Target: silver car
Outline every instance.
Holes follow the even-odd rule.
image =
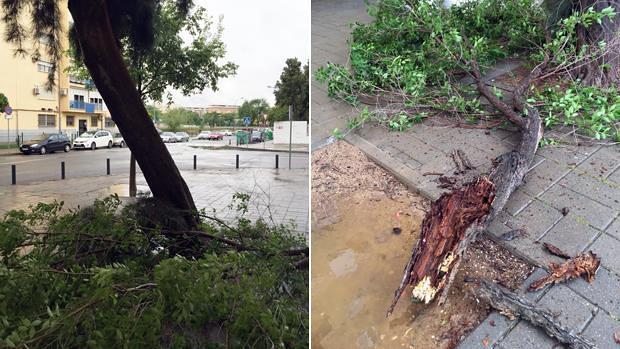
[[[178,142],[188,142],[190,138],[189,134],[185,132],[176,132],[175,135],[177,139]]]

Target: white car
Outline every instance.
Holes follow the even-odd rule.
[[[160,135],[161,138],[164,143],[175,143],[177,142],[177,138],[175,134],[176,133],[168,132],[162,132]]]
[[[94,150],[99,147],[103,147],[112,148],[113,144],[113,139],[112,135],[109,131],[101,130],[96,131],[89,131],[85,132],[73,141],[73,149],[89,149]]]
[[[229,130],[225,130],[221,132],[224,136],[233,136],[233,132]]]

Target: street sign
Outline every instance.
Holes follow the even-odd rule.
[[[250,125],[251,121],[251,117],[247,116],[246,115],[243,119],[243,121],[246,126]]]
[[[12,115],[11,115],[13,110],[12,109],[10,106],[6,106],[4,110],[5,115],[5,119],[8,120],[12,119]]]

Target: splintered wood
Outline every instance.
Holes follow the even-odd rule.
[[[546,276],[533,282],[528,288],[529,291],[535,291],[540,289],[549,284],[554,284],[567,281],[571,279],[582,277],[588,282],[592,282],[600,265],[600,258],[591,251],[580,254],[560,265],[553,263],[549,263],[550,273]]]
[[[442,196],[432,204],[429,212],[422,223],[420,237],[413,250],[412,257],[406,266],[403,278],[399,287],[395,292],[394,299],[388,311],[388,315],[391,314],[398,300],[406,287],[410,284],[414,286],[412,296],[428,304],[447,282],[453,267],[459,261],[460,255],[458,248],[465,236],[467,229],[474,224],[479,224],[489,214],[495,193],[495,186],[484,176],[475,181]]]

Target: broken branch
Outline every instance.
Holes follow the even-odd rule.
[[[590,283],[594,280],[596,272],[600,265],[600,258],[591,251],[582,253],[567,261],[561,265],[554,263],[549,263],[550,272],[547,276],[535,281],[528,287],[528,291],[535,291],[540,289],[549,284],[554,284],[567,281],[575,278],[582,277]]]

